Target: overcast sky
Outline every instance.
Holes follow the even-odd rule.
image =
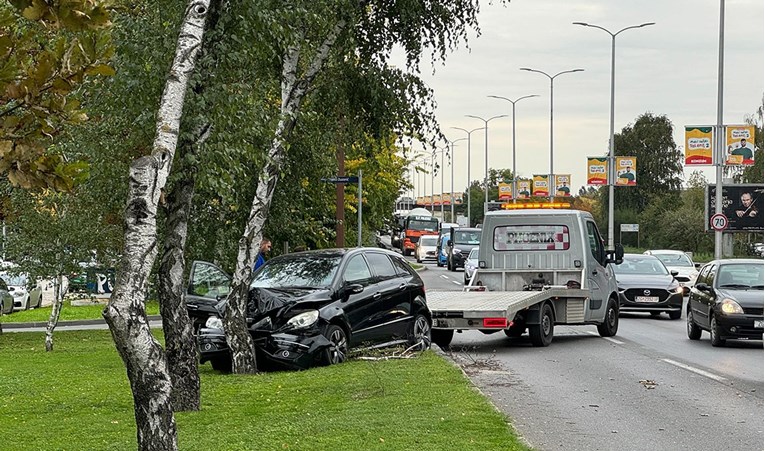
[[[523,66],[553,74],[578,67],[585,71],[561,75],[554,80],[554,173],[571,173],[574,193],[586,183],[586,156],[604,155],[608,150],[610,99],[611,36],[601,30],[571,24],[578,21],[599,25],[614,32],[628,26],[654,21],[657,25],[624,31],[616,37],[615,133],[646,112],[666,116],[673,122],[675,144],[683,146],[685,125],[714,125],[717,117],[719,26],[720,0],[514,0],[505,6],[483,2],[479,19],[481,36],[470,35],[469,49],[462,48],[449,55],[444,66],[422,65],[423,78],[434,89],[440,126],[451,141],[466,136],[452,126],[471,129],[483,126],[480,120],[464,117],[468,114],[485,117],[511,113],[511,103],[486,97],[493,94],[513,99],[530,94],[541,95],[516,103],[516,154],[518,174],[525,177],[550,172],[550,80],[543,75],[519,70]],[[725,6],[723,123],[740,124],[759,107],[763,94],[763,0],[727,0]],[[512,168],[511,117],[492,120],[489,129],[489,168]],[[484,179],[484,140],[483,131],[472,133],[471,179]],[[467,179],[467,146],[465,141],[457,143],[454,181],[455,191],[464,191]],[[445,192],[450,188],[450,167],[445,167]],[[703,167],[708,180],[714,181],[713,167]],[[435,191],[440,193],[440,176],[435,183]]]

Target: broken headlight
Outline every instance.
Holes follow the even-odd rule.
[[[318,310],[310,310],[292,317],[286,324],[286,328],[295,329],[300,329],[312,326],[314,324],[318,321],[319,314]]]

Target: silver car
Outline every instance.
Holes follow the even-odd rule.
[[[0,277],[4,280],[10,293],[13,297],[13,311],[23,310],[27,310],[31,308],[38,308],[41,306],[42,294],[42,289],[39,283],[32,282],[25,273],[19,274],[0,273]]]
[[[1,277],[0,280],[0,315],[5,315],[9,314],[13,312],[13,298],[8,290],[8,287]]]
[[[685,252],[676,250],[647,250],[643,254],[656,256],[665,266],[668,270],[677,272],[675,278],[683,288],[684,295],[688,295],[690,289],[694,284],[698,275],[698,270],[696,265]]]
[[[471,250],[465,263],[464,280],[464,285],[469,285],[471,279],[475,271],[478,266],[478,259],[479,247],[476,247]]]

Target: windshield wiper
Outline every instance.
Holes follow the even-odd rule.
[[[720,285],[719,288],[744,288],[746,289],[753,288],[746,284],[722,284],[724,285]]]
[[[750,288],[757,290],[761,290],[765,289],[765,286],[763,285],[754,285]]]

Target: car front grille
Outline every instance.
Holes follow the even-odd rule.
[[[670,295],[669,291],[662,289],[649,289],[635,288],[631,289],[625,290],[624,295],[630,302],[634,302],[636,296],[655,296],[659,298],[659,302],[663,302],[667,300]],[[646,291],[651,292],[646,295]]]
[[[680,282],[689,282],[690,280],[690,278],[686,276],[676,276],[675,279]]]
[[[763,308],[743,308],[744,313],[750,315],[764,316],[763,315]]]

